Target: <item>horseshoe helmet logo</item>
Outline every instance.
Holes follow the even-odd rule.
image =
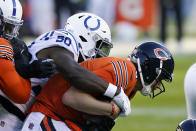
[[[88,16],[84,21],[84,25],[86,28],[92,30],[90,31],[94,31],[100,28],[100,21],[101,20],[97,19],[97,26],[95,27],[89,27],[88,25],[88,21],[91,17],[92,19],[92,16]]]
[[[156,57],[162,60],[167,60],[168,59],[168,55],[164,50],[160,48],[156,48],[155,50],[154,48],[154,52],[156,56]]]

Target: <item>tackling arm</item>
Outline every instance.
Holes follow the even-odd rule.
[[[94,94],[92,93],[104,94],[109,84],[109,83],[105,81],[91,72],[87,70],[82,67],[76,62],[75,62],[73,58],[73,54],[64,48],[58,47],[51,47],[53,48],[48,48],[43,50],[38,53],[37,57],[40,58],[48,58],[53,59],[55,64],[56,64],[57,70],[61,73],[65,80],[66,80],[72,84],[73,86],[86,92],[89,93]],[[120,93],[115,91],[115,93]]]
[[[112,84],[105,81],[104,80],[93,73],[85,69],[75,62],[73,58],[73,54],[66,49],[65,48],[57,47],[50,47],[52,48],[47,48],[40,51],[37,55],[38,58],[48,58],[53,59],[58,71],[59,71],[64,78],[66,80],[69,82],[76,88],[91,94],[98,94],[104,95],[111,98],[114,98],[115,103],[120,107],[125,117],[126,116],[130,113],[130,103],[128,98],[124,92],[121,88],[118,88]]]

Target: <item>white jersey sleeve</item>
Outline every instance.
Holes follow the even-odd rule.
[[[60,30],[54,30],[46,33],[40,36],[29,46],[28,47],[29,51],[32,55],[32,58],[31,63],[33,60],[37,60],[36,54],[40,51],[47,48],[56,46],[64,48],[73,53],[74,59],[77,63],[79,55],[79,48],[78,43],[75,38],[73,34],[63,29],[58,29]],[[39,79],[37,78],[31,78],[31,83],[33,87],[39,85],[42,87],[43,87],[48,80],[48,78]]]
[[[78,43],[74,36],[69,32],[65,30],[61,29],[57,30],[54,30],[46,33],[40,36],[28,47],[29,49],[29,51],[32,55],[32,61],[37,59],[36,54],[41,50],[51,47],[57,46],[62,47],[68,50],[73,53],[74,57],[74,59],[77,63],[79,55],[79,48]]]

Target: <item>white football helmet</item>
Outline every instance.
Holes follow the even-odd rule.
[[[111,34],[110,29],[108,25],[103,19],[96,15],[95,14],[87,13],[83,12],[85,13],[78,13],[68,18],[65,28],[65,30],[72,32],[76,38],[80,46],[80,52],[84,60],[90,58],[105,57],[109,55],[110,50],[113,46],[113,44],[111,42]]]
[[[8,39],[12,39],[12,38],[17,36],[18,35],[18,31],[20,27],[23,23],[22,16],[22,7],[19,1],[20,0],[0,0],[0,36],[5,38]]]

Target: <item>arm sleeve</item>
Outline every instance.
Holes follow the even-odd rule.
[[[13,54],[13,49],[9,42],[5,39],[4,38],[0,38],[0,58],[2,58],[7,59],[12,61],[13,60],[13,56],[14,52]]]
[[[0,69],[1,67],[0,74],[0,88],[6,96],[12,100],[13,101],[17,103],[18,103],[22,104],[27,102],[30,96],[31,87],[30,82],[29,80],[25,79],[23,79],[16,71],[13,62],[9,60],[5,59],[0,59]]]
[[[11,45],[6,39],[0,38],[0,88],[6,96],[15,102],[20,104],[25,103],[29,99],[30,95],[31,88],[30,81],[22,78],[16,71],[15,68],[13,61],[13,49]]]

